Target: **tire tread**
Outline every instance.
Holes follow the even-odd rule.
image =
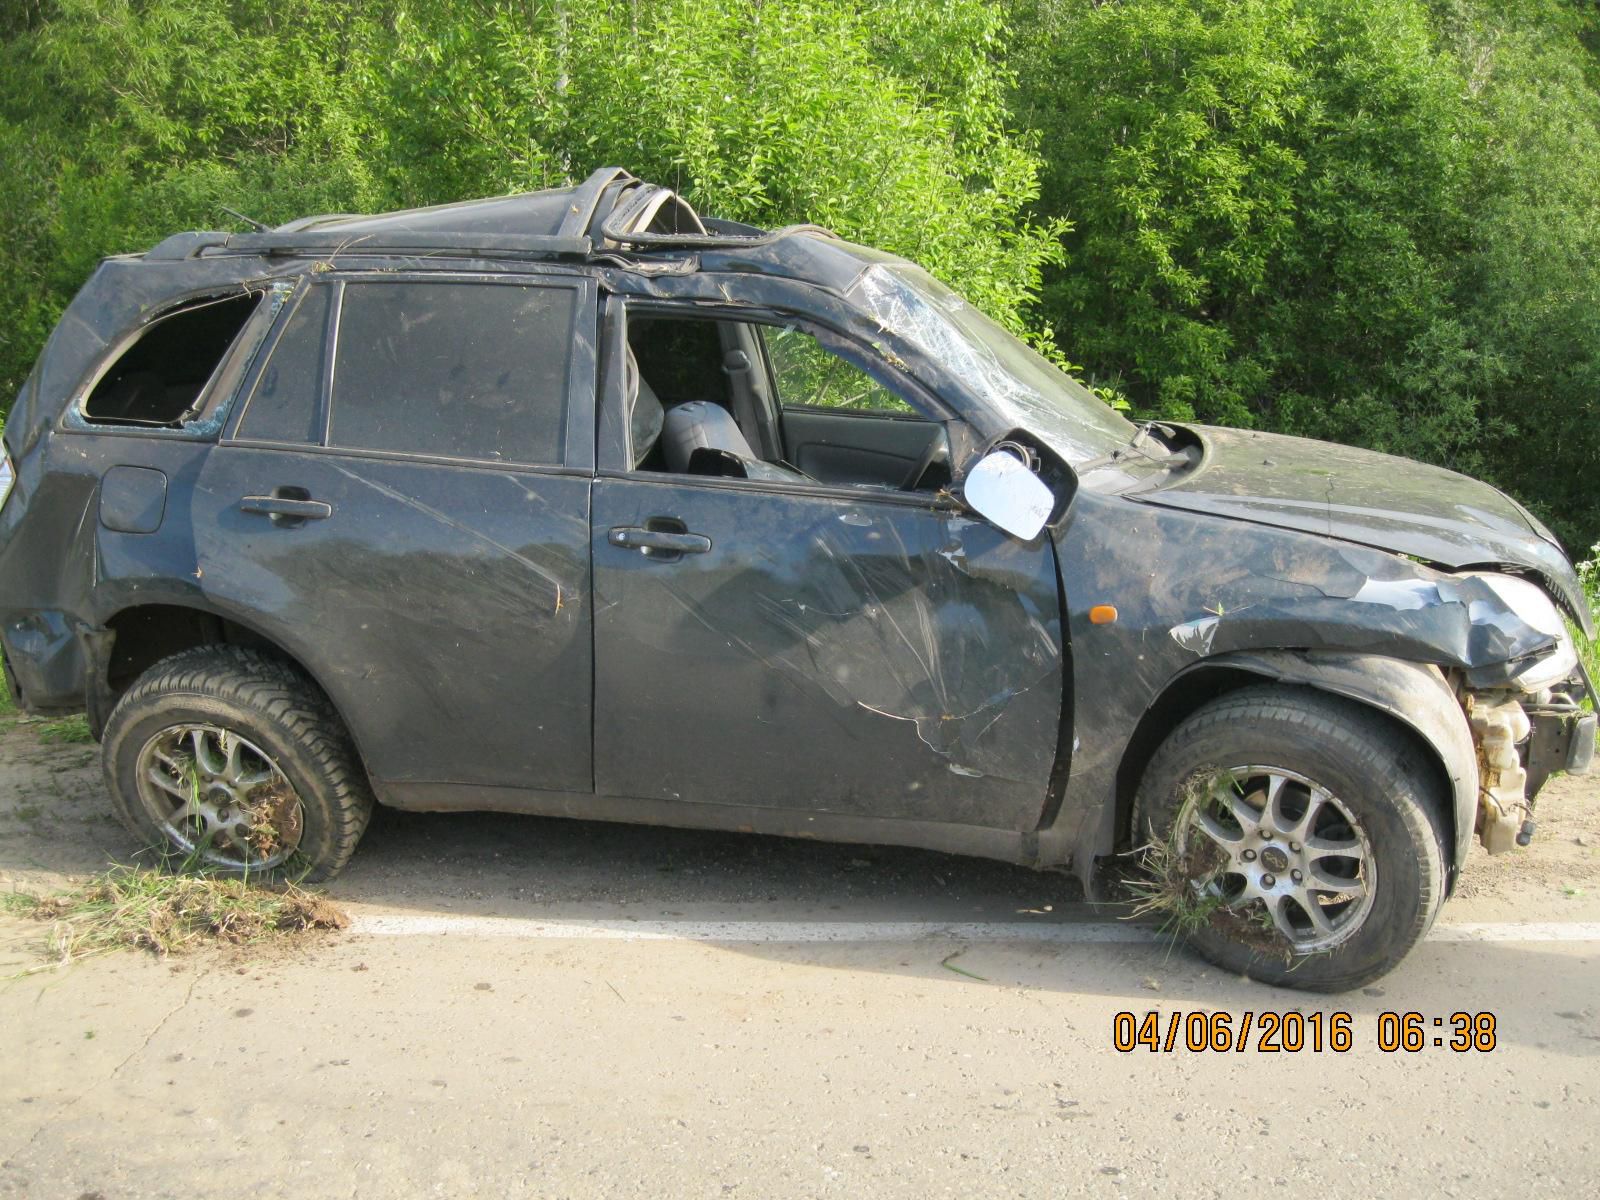
[[[311,879],[328,878],[346,864],[370,821],[375,804],[364,767],[348,731],[329,700],[311,680],[289,663],[252,648],[228,645],[210,645],[185,649],[154,664],[123,694],[108,721],[104,744],[108,748],[106,773],[118,817],[138,836],[145,836],[115,778],[109,757],[119,723],[143,704],[185,695],[221,700],[257,712],[277,725],[308,757],[333,822],[331,853],[312,871]]]
[[[1441,816],[1445,809],[1441,783],[1410,737],[1386,718],[1354,701],[1312,690],[1285,685],[1258,685],[1231,692],[1207,704],[1178,725],[1154,755],[1140,789],[1136,816],[1141,832],[1154,835],[1152,781],[1166,779],[1193,748],[1215,742],[1219,735],[1241,728],[1283,727],[1322,744],[1395,800],[1394,810],[1416,844],[1437,851],[1420,856],[1413,920],[1403,929],[1389,929],[1381,958],[1374,962],[1351,962],[1348,970],[1337,970],[1338,951],[1296,958],[1290,965],[1277,967],[1248,951],[1225,963],[1263,981],[1310,990],[1335,992],[1353,989],[1384,975],[1425,937],[1443,900],[1447,856]],[[1201,950],[1217,961],[1219,950],[1195,939]],[[1304,969],[1315,962],[1319,970]]]

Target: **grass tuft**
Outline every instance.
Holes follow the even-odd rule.
[[[69,891],[50,896],[36,896],[18,892],[0,896],[9,912],[52,924],[48,949],[62,963],[122,948],[144,949],[162,956],[182,953],[213,942],[241,945],[318,930],[347,928],[350,918],[325,897],[290,884],[271,890],[238,879],[197,874],[172,874],[144,867],[118,866]]]
[[[19,715],[10,695],[9,689],[0,680],[0,730],[4,730],[14,724]],[[0,655],[0,661],[3,661],[3,655]]]
[[[1596,543],[1591,549],[1589,558],[1577,564],[1576,568],[1595,623],[1600,626],[1600,543]],[[1569,619],[1567,625],[1569,633],[1591,679],[1600,685],[1600,642],[1588,640]]]
[[[1236,909],[1208,886],[1220,873],[1227,862],[1220,849],[1204,836],[1189,837],[1187,850],[1179,848],[1188,814],[1220,787],[1238,788],[1238,781],[1227,771],[1202,769],[1186,781],[1178,818],[1164,840],[1140,847],[1138,869],[1121,881],[1132,906],[1129,919],[1152,916],[1160,918],[1159,932],[1177,942],[1209,928],[1260,953],[1290,959],[1292,950],[1259,900]]]
[[[47,745],[68,744],[84,744],[94,741],[84,716],[74,716],[60,719],[41,722],[35,726],[40,742]]]

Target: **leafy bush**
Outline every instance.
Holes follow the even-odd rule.
[[[1589,557],[1576,566],[1596,626],[1600,628],[1600,542],[1590,548]],[[1569,620],[1568,629],[1586,666],[1590,679],[1600,685],[1600,642],[1590,641]]]
[[[1595,27],[1555,0],[1518,3],[1402,0],[1013,0],[1019,111],[1038,134],[1046,156],[1039,212],[1072,216],[1066,262],[1047,271],[1042,313],[1071,354],[1117,385],[1142,414],[1254,426],[1362,444],[1481,474],[1514,490],[1575,546],[1600,537],[1600,495],[1589,480],[1600,453],[1600,104],[1583,36]]]

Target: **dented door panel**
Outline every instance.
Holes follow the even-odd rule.
[[[1035,829],[1044,803],[1061,725],[1062,658],[1055,562],[1048,537],[1023,544],[957,511],[885,498],[776,493],[687,477],[597,479],[594,498],[596,779],[599,794],[942,822],[1016,830]],[[704,552],[652,552],[615,544],[610,531],[669,527],[710,540]]]
[[[418,462],[324,451],[295,453],[234,445],[213,450],[194,493],[192,519],[196,572],[210,607],[243,620],[316,665],[317,678],[350,724],[377,785],[424,782],[589,791],[590,750],[587,478],[559,473]],[[331,509],[327,518],[285,522],[241,509],[241,497],[271,493],[287,485]]]

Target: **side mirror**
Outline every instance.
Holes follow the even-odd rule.
[[[1016,454],[1003,448],[990,452],[973,467],[963,483],[963,496],[968,506],[1002,530],[1025,541],[1037,536],[1048,520],[1056,502],[1055,494]]]

